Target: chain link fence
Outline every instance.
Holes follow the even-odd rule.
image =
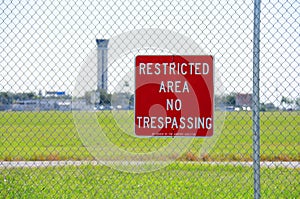
[[[260,29],[255,29],[254,2],[247,1],[102,1],[77,0],[73,1],[1,1],[0,6],[0,137],[0,192],[2,198],[254,198],[298,198],[300,194],[299,180],[300,142],[300,102],[299,15],[300,3],[296,1],[265,1],[260,3]],[[139,55],[213,55],[215,75],[214,135],[208,138],[178,137],[136,137],[134,131],[135,79],[135,58]],[[258,134],[253,134],[253,111],[258,107],[259,125]],[[254,31],[259,33],[259,57],[253,56]],[[259,78],[259,93],[253,93],[255,87],[254,78]],[[253,136],[259,139],[258,145],[252,143]],[[257,72],[253,67],[256,60],[259,65]],[[255,146],[260,150],[253,153]],[[260,99],[256,101],[254,94]]]

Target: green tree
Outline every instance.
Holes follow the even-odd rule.
[[[225,97],[225,104],[229,106],[235,106],[236,102],[236,93],[232,93],[226,96]]]
[[[99,104],[102,105],[110,105],[111,103],[111,101],[112,95],[108,93],[104,90],[99,90],[101,91],[98,91],[100,95],[100,100]]]
[[[300,107],[300,98],[298,98],[294,101],[297,101],[295,102],[298,107]]]
[[[280,104],[282,105],[285,104],[289,105],[293,104],[293,100],[283,96],[282,97]]]
[[[130,97],[129,101],[129,105],[132,106],[134,105],[134,95],[133,93]]]

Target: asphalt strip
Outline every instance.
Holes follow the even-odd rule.
[[[145,161],[0,161],[0,168],[41,168],[45,167],[68,166],[72,166],[95,165],[105,165],[107,166],[120,164],[124,166],[127,165],[133,165],[156,164],[166,164],[166,162],[160,161],[153,162]],[[293,169],[300,168],[300,162],[296,161],[290,162],[276,161],[278,162],[266,161],[265,161],[260,163],[261,168],[262,167],[269,168],[289,168]],[[226,165],[239,166],[252,167],[253,163],[254,162],[179,162],[182,163],[190,164],[209,165]]]

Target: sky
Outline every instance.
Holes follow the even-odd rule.
[[[55,91],[65,91],[71,94],[74,90],[83,69],[87,67],[94,58],[96,50],[96,38],[115,39],[131,31],[136,30],[158,29],[171,31],[176,34],[194,41],[203,51],[189,49],[185,52],[210,54],[214,56],[215,66],[218,70],[218,78],[222,83],[225,93],[235,92],[252,93],[252,81],[253,13],[253,2],[249,1],[162,1],[99,1],[82,0],[70,1],[47,1],[43,0],[37,1],[30,0],[20,1],[12,1],[1,1],[0,6],[0,91],[22,92]],[[261,101],[279,104],[282,96],[293,98],[300,98],[300,63],[299,52],[300,36],[299,15],[300,5],[299,1],[278,1],[280,0],[262,1],[261,7],[260,80],[260,91]],[[174,45],[174,49],[158,49],[150,42],[143,49],[132,46],[132,50],[122,53],[119,58],[109,62],[109,91],[113,93],[117,90],[126,75],[132,71],[134,66],[134,57],[139,54],[176,54],[180,52]],[[153,42],[164,40],[157,35]],[[89,73],[91,80],[95,74]],[[126,43],[133,39],[129,37]],[[134,79],[128,78],[131,83]],[[147,48],[152,48],[150,52]]]

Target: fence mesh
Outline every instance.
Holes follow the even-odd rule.
[[[253,86],[253,1],[100,1],[78,0],[72,1],[0,1],[0,16],[0,137],[0,194],[5,198],[148,198],[253,198],[253,174],[252,122]],[[300,151],[299,139],[300,122],[299,33],[299,15],[300,3],[296,1],[270,1],[261,2],[260,30],[260,130],[261,198],[298,198],[300,191],[299,183]],[[136,137],[134,133],[134,103],[135,84],[134,77],[135,57],[139,55],[212,55],[214,59],[215,79],[214,135],[209,138],[175,137],[171,138]]]

